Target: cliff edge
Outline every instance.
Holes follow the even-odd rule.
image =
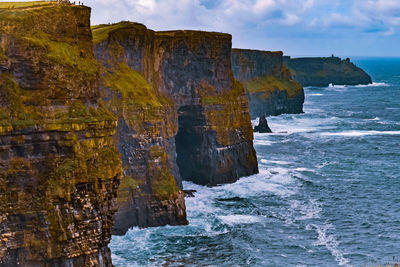
[[[249,100],[249,106],[250,114],[253,119],[259,117],[272,115],[274,116],[287,113],[291,113],[295,114],[303,112],[304,95],[304,91],[301,85],[293,79],[289,71],[283,63],[283,56],[282,52],[273,52],[256,50],[240,49],[232,49],[232,67],[235,78],[242,82]]]
[[[285,55],[284,62],[288,67],[294,78],[296,80],[303,86],[316,86],[325,87],[330,85],[328,84],[339,85],[349,85],[368,84],[372,83],[371,77],[363,70],[351,62],[349,58],[343,60],[337,57],[331,56],[333,57],[297,58],[291,58]]]
[[[116,117],[99,103],[99,67],[94,56],[90,26],[90,8],[80,6],[48,4],[41,6],[13,9],[0,9],[0,266],[111,266],[111,253],[107,246],[110,240],[116,196],[121,170],[120,155],[111,140],[116,128]]]

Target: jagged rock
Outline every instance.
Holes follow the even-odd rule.
[[[185,197],[195,197],[194,193],[198,192],[195,190],[183,190],[185,194]]]
[[[349,85],[368,84],[372,83],[371,77],[363,70],[352,63],[348,58],[344,60],[334,56],[330,57],[300,58],[291,58],[287,56],[284,59],[285,64],[289,67],[294,79],[304,86],[318,86],[325,87],[331,84],[336,85]]]
[[[293,113],[294,114],[303,113],[304,91],[300,84],[293,79],[289,71],[283,63],[283,56],[282,52],[275,52],[241,49],[232,49],[232,68],[236,79],[243,83],[249,102],[249,106],[251,118],[254,119],[263,115],[270,115],[274,116],[287,113]]]
[[[116,195],[122,169],[120,155],[112,141],[116,126],[116,117],[98,104],[99,68],[94,56],[90,27],[90,7],[46,4],[26,9],[0,9],[0,65],[7,67],[0,69],[0,266],[111,266],[111,253],[107,246],[110,241]]]
[[[267,120],[265,116],[262,116],[259,120],[259,124],[254,128],[254,132],[265,133],[273,133],[268,125],[268,124]]]

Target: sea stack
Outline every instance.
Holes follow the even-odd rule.
[[[272,133],[272,131],[269,126],[267,120],[265,116],[262,116],[259,120],[259,124],[254,128],[254,132],[265,133]]]

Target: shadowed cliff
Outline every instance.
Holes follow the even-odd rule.
[[[90,9],[82,6],[53,5],[45,3],[45,5],[18,9],[0,9],[0,266],[111,266],[111,253],[107,246],[111,237],[111,229],[115,208],[114,204],[121,172],[120,155],[111,139],[116,130],[116,117],[98,102],[99,67],[94,56],[90,26]]]
[[[295,114],[303,112],[304,95],[304,91],[300,84],[294,80],[285,65],[283,65],[283,56],[282,52],[275,52],[241,49],[232,49],[232,68],[236,79],[243,83],[249,102],[249,106],[251,117],[254,118],[271,115],[275,116],[286,113],[291,113]]]
[[[289,67],[294,79],[298,81],[303,86],[318,86],[325,87],[330,85],[328,84],[339,85],[349,85],[368,84],[372,83],[371,77],[363,70],[352,63],[349,59],[343,60],[337,57],[326,57],[304,58],[292,58],[284,56],[284,63]]]

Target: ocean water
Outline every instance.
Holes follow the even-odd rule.
[[[260,170],[258,175],[242,178],[237,183],[210,188],[185,182],[184,188],[197,190],[195,197],[185,199],[190,226],[164,227],[145,229],[132,229],[123,237],[114,236],[110,245],[113,255],[113,261],[116,266],[374,266],[378,264],[393,263],[393,256],[400,257],[400,59],[364,59],[355,60],[359,65],[372,75],[375,84],[367,86],[330,86],[326,88],[306,88],[305,114],[270,117],[269,122],[274,134],[255,134],[255,142]]]

